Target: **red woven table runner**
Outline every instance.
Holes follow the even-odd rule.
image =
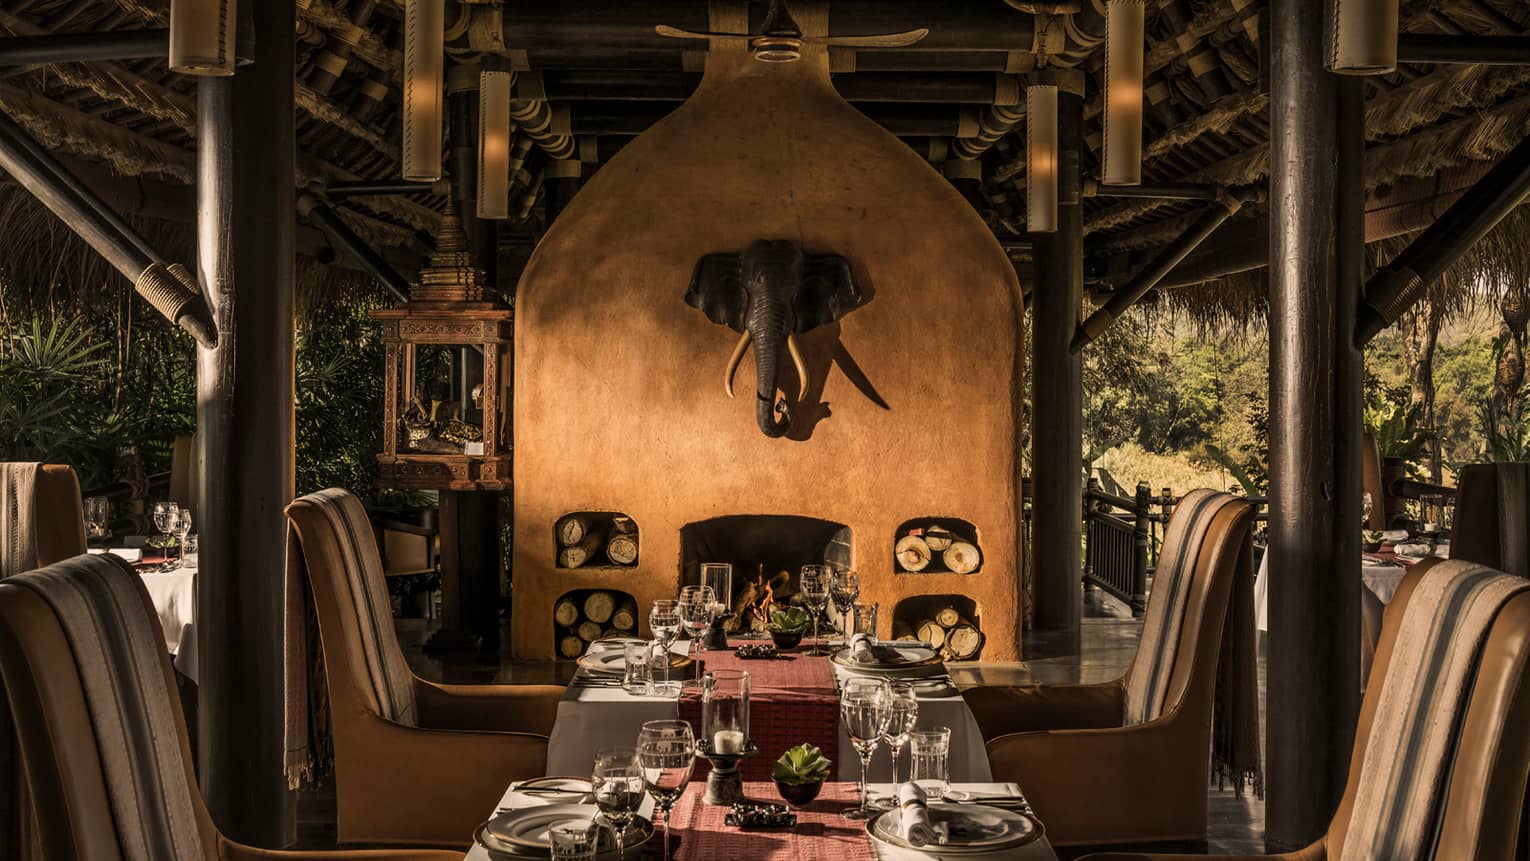
[[[759,859],[763,861],[876,861],[874,850],[861,822],[843,819],[841,812],[858,802],[856,783],[849,782],[827,782],[817,800],[806,808],[797,810],[798,823],[795,829],[745,831],[725,824],[724,819],[731,808],[701,803],[704,787],[692,782],[669,816],[673,834],[679,838],[674,861],[718,861],[722,859]],[[763,801],[780,801],[772,783],[745,782],[746,797]]]
[[[759,753],[742,761],[741,770],[746,780],[769,781],[774,761],[789,748],[805,742],[818,746],[826,757],[838,763],[838,698],[833,667],[826,657],[787,653],[776,659],[747,660],[738,658],[732,651],[700,652],[703,670],[742,670],[750,673],[750,735]],[[702,731],[700,688],[688,684],[680,699],[680,716],[691,723],[699,738]],[[705,760],[697,758],[695,777],[702,780],[710,769]]]

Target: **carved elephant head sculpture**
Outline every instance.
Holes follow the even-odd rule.
[[[753,343],[757,382],[756,419],[762,432],[770,438],[784,436],[791,422],[785,398],[776,399],[776,375],[783,346],[791,355],[799,378],[799,399],[805,395],[809,382],[807,369],[795,336],[832,322],[862,304],[863,297],[852,276],[849,262],[841,256],[805,254],[793,240],[755,240],[741,253],[716,253],[703,256],[697,263],[684,301],[702,311],[712,321],[741,333],[725,369],[724,380],[728,396],[733,397],[733,376],[746,348]]]

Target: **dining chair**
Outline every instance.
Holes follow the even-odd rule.
[[[139,577],[117,557],[80,555],[0,582],[0,664],[11,715],[20,738],[42,856],[50,861],[140,861],[168,859],[183,861],[359,861],[461,861],[459,851],[393,850],[289,853],[251,848],[218,833],[197,790],[184,718],[176,706],[172,666],[148,595]],[[466,845],[470,832],[464,832],[458,842]]]
[[[200,523],[199,494],[199,487],[196,463],[196,434],[182,434],[175,437],[172,444],[171,467],[167,498],[182,507],[191,510],[193,523]]]
[[[1530,592],[1519,592],[1498,609],[1480,646],[1471,658],[1462,700],[1465,706],[1451,731],[1455,748],[1437,759],[1444,764],[1440,783],[1428,797],[1431,804],[1412,815],[1420,816],[1434,836],[1432,856],[1407,848],[1381,857],[1508,861],[1516,856],[1530,757],[1530,734],[1523,729],[1530,723]],[[1408,607],[1432,569],[1460,562],[1428,559],[1412,568],[1387,609],[1375,667],[1376,677],[1386,682],[1368,687],[1361,705],[1346,787],[1326,832],[1302,850],[1267,856],[1220,855],[1216,856],[1113,852],[1088,855],[1086,861],[1238,861],[1255,857],[1300,861],[1371,857],[1376,853],[1345,848],[1352,835],[1382,834],[1381,820],[1395,825],[1398,817],[1375,817],[1378,807],[1364,803],[1361,787],[1394,786],[1396,769],[1416,753],[1411,745],[1381,744],[1376,751],[1396,750],[1394,757],[1366,756],[1376,727],[1393,725],[1396,715],[1383,709],[1383,700],[1411,705],[1411,701],[1398,699],[1391,687],[1402,683],[1405,697],[1432,690],[1434,684],[1416,685],[1412,670],[1389,679],[1388,669],[1398,657],[1399,644],[1418,638],[1399,636]]]
[[[299,557],[289,548],[289,564],[302,561],[317,617],[327,686],[329,722],[333,735],[338,837],[341,843],[457,844],[480,823],[511,781],[544,774],[548,737],[565,687],[553,685],[453,685],[425,681],[412,673],[397,640],[378,549],[365,509],[352,494],[336,488],[300,497],[285,510],[302,551]]]
[[[1468,560],[1522,576],[1530,576],[1530,464],[1520,463],[1467,464],[1458,474],[1456,502],[1450,546],[1450,558]]]
[[[1201,490],[1185,496],[1171,517],[1146,608],[1144,628],[1164,631],[1154,647],[1145,636],[1125,676],[1107,683],[1080,685],[983,686],[963,691],[984,736],[994,779],[1019,783],[1056,846],[1203,841],[1207,826],[1207,781],[1211,764],[1213,707],[1224,628],[1237,576],[1247,578],[1248,636],[1253,637],[1250,537],[1254,507],[1241,497]],[[1257,722],[1249,743],[1257,746]]]

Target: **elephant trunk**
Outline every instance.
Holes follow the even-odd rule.
[[[771,438],[779,438],[787,432],[790,422],[790,416],[784,399],[776,401],[776,377],[778,360],[782,346],[782,339],[771,337],[769,333],[755,332],[753,338],[754,353],[757,376],[756,386],[757,390],[756,411],[757,422],[762,433]]]

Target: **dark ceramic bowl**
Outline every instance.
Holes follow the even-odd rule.
[[[1369,552],[1374,553],[1380,550],[1381,545],[1378,541],[1377,543],[1362,543],[1362,550],[1365,552]]]
[[[789,784],[776,779],[774,782],[780,796],[792,806],[798,808],[807,807],[820,793],[823,785],[823,781],[803,784]]]
[[[777,648],[783,650],[794,648],[798,646],[804,636],[802,632],[781,632],[771,631],[770,635]]]

